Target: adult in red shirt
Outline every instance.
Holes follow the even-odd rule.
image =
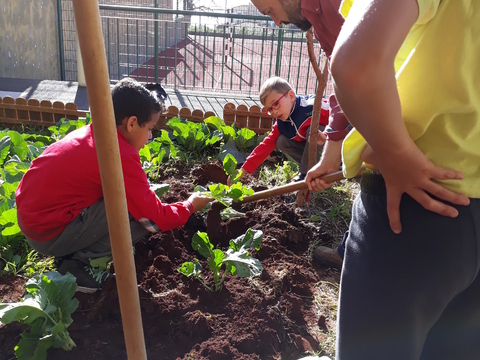
[[[277,26],[284,24],[292,24],[305,32],[313,26],[314,34],[326,56],[330,57],[344,21],[343,17],[339,11],[341,0],[251,0],[253,4],[262,14],[270,16]],[[337,102],[335,94],[329,94],[329,104],[330,108],[329,123],[325,130],[326,140],[320,161],[309,170],[305,179],[306,183],[314,183],[316,190],[327,189],[330,185],[319,179],[323,175],[338,171],[341,164],[341,150],[343,140],[352,128]],[[341,269],[343,261],[344,247],[347,236],[344,236],[344,240],[337,250],[322,246],[316,249],[314,255],[316,259],[327,265]]]

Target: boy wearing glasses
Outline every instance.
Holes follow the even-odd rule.
[[[299,171],[298,175],[294,177],[293,181],[303,181],[308,170],[308,157],[309,153],[307,144],[307,140],[310,132],[310,126],[315,96],[311,95],[302,96],[296,95],[290,84],[280,77],[270,77],[262,86],[260,90],[260,101],[265,106],[267,114],[274,116],[277,120],[268,136],[258,145],[248,157],[242,167],[242,177],[245,172],[252,173],[268,156],[276,147],[299,164]],[[326,138],[323,132],[328,122],[328,102],[324,99],[321,112],[317,144],[322,147],[326,140]],[[320,155],[322,148],[319,148]]]

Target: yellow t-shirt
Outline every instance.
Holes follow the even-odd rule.
[[[465,178],[461,181],[440,181],[447,188],[473,198],[480,198],[480,2],[473,0],[417,0],[419,8],[419,16],[398,53],[395,62],[397,85],[401,103],[403,119],[411,138],[432,163],[440,167],[454,169],[462,172]],[[344,141],[342,152],[345,177],[352,177],[356,175],[362,162],[360,156],[367,143],[358,132],[353,129]],[[354,0],[343,0],[340,13],[346,16]]]

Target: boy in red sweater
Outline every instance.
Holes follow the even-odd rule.
[[[296,95],[290,84],[285,80],[279,77],[270,77],[262,86],[260,90],[260,101],[267,108],[266,111],[269,115],[275,116],[277,120],[268,136],[256,147],[248,157],[242,167],[242,176],[245,171],[251,174],[268,156],[276,147],[285,154],[289,156],[299,164],[299,173],[294,179],[294,181],[303,181],[308,170],[308,159],[309,151],[306,145],[309,134],[314,101],[315,95],[308,95],[304,96]],[[325,99],[322,106],[317,144],[321,146],[325,143],[326,138],[322,131],[328,123],[328,105]],[[321,153],[321,147],[318,152]]]
[[[20,182],[16,192],[17,213],[19,225],[33,249],[43,254],[57,257],[58,271],[63,274],[69,272],[76,276],[79,291],[90,292],[100,289],[108,274],[93,276],[89,260],[112,254],[92,124],[90,124],[69,134],[63,139],[51,145],[35,160]],[[133,244],[152,232],[169,230],[184,225],[192,213],[203,208],[211,200],[194,194],[187,201],[163,205],[150,187],[140,161],[139,152],[152,136],[151,132],[158,120],[163,104],[154,93],[149,91],[137,82],[129,78],[125,78],[115,85],[112,91],[112,95],[125,187],[132,239]]]

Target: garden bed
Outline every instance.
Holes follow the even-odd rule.
[[[215,205],[205,214],[195,213],[183,227],[155,235],[138,243],[135,247],[135,260],[147,356],[151,359],[297,359],[308,353],[333,355],[336,301],[339,279],[339,272],[322,266],[312,259],[312,252],[317,244],[331,246],[339,240],[332,235],[332,229],[326,229],[328,215],[319,210],[321,198],[312,196],[310,207],[294,209],[295,194],[288,194],[245,204],[238,209],[246,215],[222,222]],[[49,349],[47,359],[127,359],[117,292],[114,280],[106,283],[101,291],[91,295],[76,293],[80,305],[73,315],[73,324],[67,329],[77,346],[68,353],[60,349]],[[258,251],[252,251],[251,255],[260,261],[264,268],[260,277],[240,278],[227,275],[221,292],[211,292],[205,289],[198,280],[186,277],[177,270],[183,263],[197,257],[204,268],[208,269],[206,261],[193,250],[191,244],[192,237],[198,230],[207,232],[214,246],[226,249],[230,240],[243,234],[250,228],[263,231],[263,240]],[[173,202],[186,199],[196,184],[205,185],[209,182],[226,182],[226,177],[220,162],[212,164],[196,164],[187,169],[183,164],[170,173],[161,171],[157,182],[170,183],[170,191],[161,198],[165,202]],[[1,359],[14,359],[14,349],[25,326],[13,323],[0,327]],[[23,294],[23,278],[3,275],[0,279],[0,299],[4,302],[18,301]],[[312,222],[312,215],[319,216],[326,221]],[[204,269],[204,282],[213,282]],[[346,225],[337,231],[341,233],[346,229]],[[258,173],[246,180],[254,180]]]

